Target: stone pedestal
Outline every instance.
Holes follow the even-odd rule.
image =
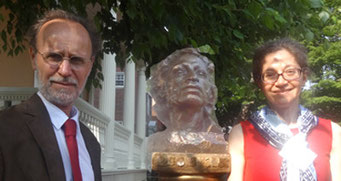
[[[228,154],[221,154],[199,153],[187,153],[165,152],[154,152],[152,155],[152,170],[158,174],[158,181],[171,181],[175,180],[180,181],[184,180],[189,181],[215,181],[226,180],[226,174],[230,172],[230,158]]]

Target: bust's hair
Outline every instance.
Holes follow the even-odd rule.
[[[205,101],[206,102],[205,109],[209,115],[214,115],[214,120],[216,123],[216,119],[214,113],[215,109],[215,105],[217,97],[217,89],[215,85],[214,76],[214,64],[206,57],[200,54],[197,49],[193,48],[186,48],[175,51],[163,60],[157,64],[152,67],[150,80],[148,82],[150,89],[150,93],[156,103],[154,107],[155,111],[156,111],[159,118],[166,126],[169,119],[168,113],[170,104],[167,95],[167,81],[171,72],[172,68],[181,60],[180,57],[186,55],[192,55],[198,57],[206,66],[207,70],[209,74],[208,76],[209,84],[211,91],[210,99]]]

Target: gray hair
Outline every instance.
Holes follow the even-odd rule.
[[[89,34],[92,46],[92,56],[95,56],[101,49],[101,40],[99,35],[95,28],[94,24],[90,21],[86,19],[66,11],[58,9],[54,10],[51,10],[46,12],[41,18],[36,21],[36,23],[31,26],[28,32],[30,46],[35,50],[36,50],[37,35],[43,25],[48,22],[55,19],[62,19],[72,21],[80,24],[86,29]]]

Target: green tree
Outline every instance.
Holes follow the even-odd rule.
[[[341,45],[341,40],[336,42],[329,42],[327,46],[324,44],[317,46],[311,46],[309,55],[310,59],[310,65],[312,69],[313,73],[311,81],[313,85],[310,90],[305,91],[303,94],[304,105],[305,105],[315,112],[319,116],[331,119],[338,122],[341,122],[341,61],[341,51],[340,53]]]
[[[0,7],[4,7],[9,13],[8,17],[0,14],[0,20],[7,25],[1,31],[1,37],[3,41],[0,45],[3,53],[7,52],[10,55],[16,54],[23,50],[24,33],[35,18],[50,8],[61,8],[85,14],[86,5],[95,5],[100,8],[95,17],[95,21],[102,34],[104,45],[103,51],[116,53],[116,60],[119,65],[124,65],[125,60],[131,53],[134,60],[144,60],[147,66],[147,76],[150,67],[163,59],[172,52],[178,49],[190,46],[199,48],[216,64],[216,83],[219,91],[217,107],[217,117],[222,125],[231,124],[240,119],[243,115],[256,108],[265,100],[256,87],[252,84],[250,59],[254,48],[266,40],[286,36],[293,37],[299,40],[306,39],[310,40],[314,39],[314,34],[320,32],[311,28],[313,23],[317,23],[322,19],[319,15],[323,9],[323,0],[289,0],[283,1],[261,0],[219,0],[215,1],[199,0],[176,0],[172,1],[152,0],[97,0],[62,0],[58,1],[52,0],[36,0],[32,1],[20,0],[7,1],[0,1]],[[100,77],[93,73],[91,81],[98,86]],[[101,66],[96,66],[94,72],[99,70]],[[117,17],[113,16],[112,11],[116,11]]]
[[[324,13],[321,13],[320,16],[325,16],[323,25],[315,27],[321,30],[321,36],[308,44],[310,64],[313,73],[311,77],[312,88],[304,92],[302,97],[305,105],[315,112],[319,116],[331,119],[337,122],[341,122],[341,50],[341,3],[337,1],[327,1]]]

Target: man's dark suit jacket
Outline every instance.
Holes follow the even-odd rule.
[[[59,148],[50,118],[46,108],[38,95],[34,94],[30,99],[16,106],[10,108],[4,111],[0,112],[0,181],[66,181],[64,168]],[[83,124],[81,122],[80,126],[83,137],[88,151],[91,158],[91,161],[96,181],[101,181],[100,156],[100,146],[96,139],[89,129]]]

